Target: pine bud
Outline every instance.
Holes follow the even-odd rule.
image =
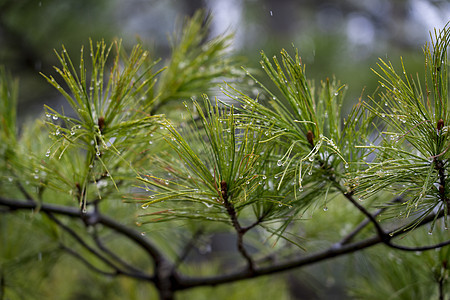
[[[310,145],[314,147],[314,135],[312,131],[310,130],[308,130],[306,137],[307,137],[307,141],[311,144]]]
[[[221,193],[224,200],[228,199],[227,198],[227,183],[225,181],[221,181],[220,186],[221,184]]]
[[[98,125],[101,133],[103,130],[105,125],[105,121],[104,117],[99,117],[98,120]]]
[[[444,123],[443,119],[439,119],[439,121],[437,123],[437,130],[440,130],[438,131],[442,130],[443,126],[444,128]]]
[[[439,185],[439,189],[438,187],[439,192],[441,195],[445,195],[445,187],[443,185]]]

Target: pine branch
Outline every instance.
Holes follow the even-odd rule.
[[[369,218],[365,218],[360,224],[356,226],[356,228],[343,238],[341,239],[340,244],[344,244],[348,243],[362,230],[369,224],[371,223],[371,219]],[[375,212],[372,215],[374,219],[379,215],[388,209],[385,207],[380,209],[379,209]],[[401,197],[398,197],[391,201],[391,203],[396,203],[401,201]]]
[[[344,195],[358,210],[364,214],[367,218],[374,226],[376,230],[378,235],[382,241],[388,243],[390,238],[389,237],[385,231],[383,230],[381,226],[376,219],[374,215],[373,215],[368,211],[353,198],[352,193],[345,192]]]
[[[221,183],[221,192],[224,205],[226,209],[231,220],[231,222],[237,234],[237,247],[242,256],[246,259],[248,266],[249,271],[253,273],[254,267],[254,263],[252,258],[245,248],[243,238],[246,231],[242,228],[239,222],[236,211],[232,203],[228,199],[228,195],[227,184],[224,180]]]
[[[109,272],[108,271],[104,271],[95,266],[80,254],[71,248],[67,247],[62,244],[60,244],[60,248],[65,251],[79,260],[89,269],[95,272],[105,276],[112,277],[118,276],[120,273],[116,268],[115,271]]]
[[[196,244],[196,242],[200,237],[202,235],[203,231],[202,229],[198,229],[189,240],[184,247],[183,251],[179,254],[173,266],[174,268],[173,272],[177,271],[176,270],[179,266],[187,257]]]
[[[108,248],[106,246],[98,235],[97,228],[94,227],[94,229],[93,238],[98,248],[104,252],[108,255],[115,261],[117,262],[130,271],[134,273],[139,273],[144,274],[144,272],[133,266],[127,262],[118,255]]]
[[[382,238],[377,234],[373,236],[360,241],[346,244],[345,245],[335,244],[326,250],[315,253],[309,255],[291,259],[271,266],[256,268],[251,272],[244,270],[234,272],[229,274],[207,277],[198,278],[190,277],[191,278],[180,277],[178,282],[177,289],[180,290],[188,289],[201,286],[214,286],[243,280],[287,271],[292,269],[299,268],[337,257],[356,252],[369,248],[384,242]],[[444,212],[441,212],[437,215],[429,215],[418,224],[418,227],[425,225],[431,222],[437,217],[442,217]],[[409,230],[405,230],[400,233],[396,230],[389,232],[388,236],[393,238],[402,236],[411,230],[410,228]],[[427,249],[423,251],[435,249],[440,246],[444,246],[449,242],[445,242],[440,245],[436,245]]]
[[[374,246],[381,243],[386,243],[384,239],[378,234],[372,237],[359,241],[343,245],[339,244],[335,244],[326,250],[315,253],[310,255],[292,259],[288,261],[265,267],[254,268],[254,270],[246,269],[228,274],[215,276],[198,278],[192,277],[185,277],[177,273],[172,273],[173,268],[167,269],[167,265],[162,254],[152,246],[150,241],[132,229],[117,223],[113,220],[100,214],[97,222],[116,231],[132,240],[148,251],[151,256],[154,257],[155,262],[160,261],[155,266],[156,270],[155,279],[157,286],[168,291],[182,290],[200,286],[213,286],[267,275],[286,271],[291,269],[298,268],[351,253]],[[40,211],[59,214],[74,218],[82,218],[80,211],[69,207],[64,207],[47,204],[42,204]],[[0,197],[0,205],[8,207],[12,210],[27,210],[36,208],[36,204],[30,201],[12,200]],[[432,246],[420,247],[414,249],[405,247],[396,247],[400,250],[411,251],[424,251],[434,249],[448,245],[450,241],[446,241]],[[431,214],[425,217],[417,226],[418,227],[425,225],[444,215],[442,210],[438,215]],[[390,239],[401,236],[413,230],[410,228],[401,231],[397,229],[390,231],[387,235]]]
[[[100,224],[111,229],[121,235],[131,240],[145,250],[156,264],[166,260],[164,256],[150,240],[134,229],[122,224],[107,216],[97,212],[91,212],[89,211],[84,214],[77,208],[65,206],[59,206],[45,203],[39,204],[33,201],[14,200],[0,197],[0,205],[9,208],[11,212],[19,210],[27,210],[39,208],[42,212],[61,215],[81,220],[88,223],[88,225],[93,226],[97,224]]]

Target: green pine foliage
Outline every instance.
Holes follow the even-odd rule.
[[[1,164],[0,207],[5,214],[26,207],[13,207],[9,199],[23,199],[39,205],[24,220],[40,229],[48,239],[36,241],[32,247],[24,250],[24,237],[8,234],[23,221],[10,215],[0,220],[2,246],[0,252],[0,296],[13,299],[32,292],[18,289],[17,266],[27,264],[35,251],[47,251],[46,267],[24,276],[41,277],[36,295],[48,293],[47,286],[59,281],[50,274],[61,272],[73,263],[59,258],[67,252],[95,271],[105,267],[120,273],[107,259],[95,260],[94,245],[133,272],[125,260],[159,276],[166,272],[166,259],[174,274],[171,283],[185,276],[202,276],[203,282],[186,281],[175,288],[179,290],[201,286],[225,273],[234,275],[237,266],[243,270],[235,281],[294,268],[305,251],[328,249],[320,258],[312,257],[311,263],[353,251],[343,250],[357,236],[360,241],[374,240],[385,245],[382,252],[369,250],[365,263],[368,273],[350,285],[350,295],[356,299],[402,298],[407,299],[447,295],[449,243],[436,246],[436,251],[422,252],[422,246],[429,243],[422,222],[433,220],[426,231],[437,232],[431,242],[438,244],[448,240],[448,215],[450,211],[448,164],[449,159],[448,56],[450,25],[434,32],[432,43],[424,47],[426,75],[409,76],[403,63],[400,73],[388,62],[381,60],[375,72],[380,78],[380,92],[365,102],[363,95],[346,116],[343,106],[347,86],[332,78],[316,83],[306,77],[306,69],[296,49],[292,55],[285,50],[271,59],[261,52],[261,66],[271,83],[267,85],[250,72],[239,68],[240,60],[229,54],[230,34],[207,40],[210,18],[198,12],[172,39],[172,54],[163,65],[139,44],[127,52],[119,42],[90,41],[88,53],[83,48],[77,63],[64,47],[56,54],[61,65],[54,68],[57,76],[41,75],[65,97],[72,111],[45,106],[45,117],[17,128],[16,111],[18,85],[4,70],[0,68],[0,148]],[[132,229],[123,230],[133,242],[140,239],[132,234],[138,229],[149,241],[153,263],[141,263],[146,254],[131,254],[128,243],[118,243],[107,228],[94,226],[100,210]],[[217,233],[233,237],[235,251],[227,257],[209,255],[205,258],[187,259],[192,249],[209,254],[208,241]],[[83,223],[64,223],[47,210],[44,217],[38,212],[47,204],[65,205],[65,214],[75,218],[79,215],[70,209],[77,208]],[[228,296],[260,299],[268,294],[246,283],[236,283]],[[241,80],[243,75],[256,84],[257,96],[249,95]],[[155,284],[163,300],[163,277],[143,278]],[[256,281],[286,289],[286,282],[264,278]],[[416,252],[401,258],[392,248]],[[120,292],[131,285],[126,279],[119,280]],[[277,259],[290,262],[275,272]],[[106,251],[100,235],[117,254]],[[184,291],[182,295],[201,297],[196,291]],[[111,283],[103,280],[100,288],[110,289]],[[82,283],[83,271],[72,272]],[[142,288],[133,286],[135,300]],[[233,282],[227,278],[209,285]],[[408,232],[404,242],[394,239]],[[271,297],[288,297],[284,292]],[[199,289],[205,296],[212,291]],[[5,276],[12,269],[14,276]],[[146,293],[156,293],[152,287]],[[96,295],[108,295],[98,290]]]
[[[426,73],[422,81],[419,75],[415,78],[407,73],[403,62],[401,73],[397,72],[391,64],[380,60],[379,71],[374,71],[380,76],[381,92],[381,100],[373,100],[365,104],[368,109],[384,122],[379,127],[379,140],[377,145],[357,145],[371,150],[376,154],[375,158],[368,163],[364,172],[359,172],[353,180],[357,194],[365,198],[375,195],[381,191],[389,192],[395,195],[401,195],[402,200],[396,210],[398,215],[412,216],[417,222],[434,211],[444,211],[446,226],[450,204],[447,196],[448,180],[447,176],[449,139],[448,126],[449,113],[448,106],[448,91],[447,54],[449,43],[449,26],[434,33],[431,46],[426,45],[424,49]]]

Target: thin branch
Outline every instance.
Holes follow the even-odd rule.
[[[54,222],[64,230],[70,234],[78,243],[111,268],[115,270],[115,274],[119,275],[120,274],[139,279],[148,280],[153,280],[153,277],[141,271],[131,267],[130,272],[124,270],[119,267],[99,252],[87,244],[76,232],[66,225],[60,221],[51,213],[45,212],[53,222]],[[119,263],[123,262],[119,257]],[[128,265],[124,266],[127,267]]]
[[[438,284],[439,296],[439,300],[445,300],[444,297],[445,297],[444,290],[444,282],[445,280],[443,276],[442,275],[440,279],[439,277]]]
[[[141,233],[134,229],[120,223],[109,217],[96,212],[92,213],[93,212],[82,213],[79,209],[74,207],[60,206],[46,203],[38,204],[33,201],[13,200],[0,197],[0,206],[4,206],[9,207],[11,211],[29,209],[35,209],[39,207],[41,211],[68,216],[68,217],[95,221],[95,224],[91,224],[89,225],[101,224],[130,239],[146,251],[152,258],[156,264],[167,260],[164,256],[150,240],[146,237],[141,235]],[[95,213],[95,219],[93,217]]]
[[[20,181],[19,182],[18,180],[17,185],[20,191],[24,196],[26,200],[33,201],[34,201],[34,199],[30,193],[28,193],[28,192]]]
[[[339,244],[343,245],[347,244],[352,241],[355,236],[363,229],[369,224],[372,222],[367,218],[366,218],[355,227],[355,229],[343,238],[341,240],[339,243]],[[379,214],[381,210],[378,210],[377,212],[373,214],[375,218],[378,214]]]
[[[438,172],[439,178],[439,188],[438,186],[439,196],[441,201],[444,202],[447,207],[447,214],[450,214],[450,199],[446,195],[446,182],[445,167],[445,163],[441,160],[435,157],[434,160],[435,168]]]
[[[0,269],[0,300],[3,300],[5,296],[5,284],[6,286],[5,279],[3,269]]]
[[[77,242],[77,243],[83,247],[102,261],[106,264],[110,266],[111,268],[116,269],[116,266],[109,260],[100,253],[95,249],[87,244],[82,238],[79,234],[77,234],[74,230],[63,223],[51,213],[49,212],[45,212],[49,218],[61,228],[74,238]]]
[[[75,251],[71,248],[64,246],[66,245],[61,244],[60,247],[62,249],[79,260],[84,264],[90,269],[102,275],[113,277],[117,276],[120,274],[117,270],[113,272],[110,272],[104,271],[98,268],[89,262],[81,255],[77,252]]]
[[[145,273],[137,268],[136,268],[127,262],[125,261],[118,255],[106,247],[101,240],[97,233],[97,232],[96,228],[93,235],[93,238],[98,248],[114,259],[116,261],[129,270],[136,273],[140,273],[144,274]]]
[[[357,234],[369,224],[371,223],[370,219],[366,218],[361,223],[356,226],[354,230],[348,234],[348,235],[341,239],[340,244],[346,244],[350,242]],[[375,219],[376,217],[387,209],[386,207],[383,207],[372,214]],[[392,201],[390,202],[395,203],[401,201],[401,197],[397,197]]]
[[[392,248],[404,251],[425,251],[434,249],[438,249],[448,245],[450,245],[450,240],[449,240],[436,244],[428,246],[412,247],[403,246],[394,244],[390,242],[386,245]]]
[[[155,279],[152,277],[147,275],[140,272],[129,272],[119,269],[121,268],[114,267],[114,271],[110,272],[104,271],[95,266],[88,261],[80,254],[71,248],[68,247],[62,244],[59,247],[69,253],[71,255],[78,259],[83,263],[90,269],[105,276],[113,277],[121,275],[123,275],[137,279],[139,279],[147,281],[152,281]]]
[[[108,217],[98,214],[98,223],[117,231],[119,233],[129,237],[144,248],[155,252],[161,262],[155,266],[156,276],[154,280],[157,286],[174,291],[187,289],[200,286],[210,286],[228,283],[286,271],[334,258],[368,248],[381,243],[386,244],[391,247],[393,246],[390,242],[382,239],[378,234],[364,240],[343,245],[339,244],[335,244],[326,250],[280,263],[274,265],[251,269],[247,268],[228,274],[208,277],[185,277],[176,273],[172,273],[173,268],[157,249],[152,249],[153,245],[144,237],[134,230],[116,222]],[[80,210],[70,207],[64,207],[47,204],[42,204],[40,207],[41,211],[59,214],[73,217],[82,218]],[[9,207],[11,211],[36,208],[37,204],[31,201],[15,200],[11,200],[0,197],[0,205]],[[422,226],[444,215],[442,210],[438,215],[431,214],[424,218],[415,228]],[[412,228],[402,230],[396,229],[391,231],[386,235],[391,239],[403,235],[412,230]],[[448,241],[435,245],[415,248],[415,251],[422,251],[434,249],[448,245],[450,242]],[[397,249],[408,251],[413,251],[409,248],[400,246]]]
[[[269,212],[266,212],[260,216],[255,222],[246,227],[241,228],[244,234],[245,233],[250,230],[259,225],[264,220],[268,213]]]
[[[185,260],[191,251],[195,246],[196,240],[202,235],[203,231],[204,230],[200,229],[196,231],[188,242],[185,246],[183,250],[177,258],[173,266],[174,270]]]
[[[384,243],[384,241],[388,241],[390,240],[390,236],[383,230],[381,226],[376,219],[374,215],[373,215],[361,205],[354,199],[351,193],[346,192],[344,195],[355,207],[367,217],[368,221],[374,225],[377,232],[380,238]]]
[[[354,199],[350,193],[344,193],[344,196],[367,217],[367,222],[372,223],[375,227],[378,235],[383,243],[387,246],[391,248],[400,250],[405,251],[425,251],[433,249],[437,249],[445,246],[450,244],[450,240],[440,243],[434,245],[418,247],[410,247],[398,245],[392,243],[393,233],[388,234],[382,229],[380,224],[375,219],[376,214],[372,215],[371,213],[358,203]]]
[[[340,245],[332,247],[324,251],[318,252],[313,254],[266,267],[256,268],[251,273],[246,269],[238,271],[228,274],[208,277],[190,278],[179,278],[178,289],[181,290],[201,286],[213,286],[263,276],[286,271],[312,264],[329,259],[347,254],[373,246],[381,242],[380,238],[377,234],[376,236],[357,242],[345,245]]]
[[[323,251],[276,264],[271,266],[256,268],[251,273],[246,269],[238,271],[228,274],[209,277],[200,277],[196,278],[192,277],[189,278],[183,277],[178,278],[178,285],[176,286],[178,290],[182,290],[202,286],[213,286],[263,276],[286,271],[293,269],[298,268],[355,252],[371,247],[384,242],[378,234],[364,240],[343,245],[339,244],[335,244]],[[443,216],[442,210],[439,215],[432,214],[423,219],[417,226],[416,228],[432,222],[437,217],[439,218]],[[397,229],[390,232],[392,238],[403,235],[412,230],[413,229],[407,229],[401,232]],[[436,248],[427,247],[423,247],[424,251],[434,249]]]
[[[231,220],[231,222],[236,231],[237,235],[237,246],[238,250],[247,262],[249,271],[252,272],[254,269],[254,263],[250,255],[245,248],[243,240],[244,235],[247,230],[241,227],[240,223],[239,223],[236,211],[232,203],[228,199],[227,185],[225,181],[221,181],[221,191],[224,205]]]

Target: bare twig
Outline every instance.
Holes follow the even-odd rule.
[[[345,192],[344,195],[359,211],[365,215],[370,222],[374,225],[377,232],[380,238],[384,243],[384,241],[388,241],[390,240],[390,236],[383,230],[381,226],[376,219],[374,215],[373,215],[364,207],[357,202],[353,197],[351,193],[350,193]]]
[[[450,240],[449,240],[439,243],[433,245],[416,247],[410,247],[393,244],[394,243],[390,242],[386,245],[392,248],[404,251],[424,251],[436,249],[441,248],[445,246],[450,245]]]
[[[236,231],[237,235],[237,246],[238,250],[247,262],[249,271],[253,273],[254,267],[254,263],[250,255],[245,248],[243,240],[243,236],[248,229],[242,228],[238,220],[237,214],[233,205],[228,199],[227,185],[225,181],[221,181],[221,192],[223,200],[224,205],[231,220],[231,222]]]
[[[339,244],[343,245],[348,243],[351,242],[356,235],[369,224],[372,222],[367,218],[365,219],[355,227],[355,229],[343,238],[341,240],[339,243]],[[380,209],[372,215],[375,217],[377,216],[385,209]]]
[[[363,229],[369,224],[371,223],[370,219],[366,218],[361,223],[356,226],[354,230],[348,234],[348,235],[341,239],[340,244],[344,244],[348,243]],[[372,214],[374,218],[375,218],[387,209],[386,207],[383,207]],[[397,197],[391,202],[393,203],[401,201],[401,197]]]
[[[5,281],[3,269],[0,269],[0,300],[3,300],[5,296]]]
[[[450,198],[446,196],[446,181],[445,168],[445,164],[442,160],[435,157],[434,160],[435,169],[438,171],[439,179],[439,185],[438,189],[439,193],[439,197],[442,202],[444,202],[447,208],[447,214],[450,214]]]
[[[87,244],[79,234],[77,233],[71,228],[63,223],[51,213],[49,212],[45,212],[49,218],[61,228],[65,231],[77,241],[77,243],[83,247],[94,255],[106,264],[109,265],[114,268],[114,266],[111,261],[110,261],[95,249]]]
[[[282,272],[327,260],[365,249],[381,243],[393,248],[406,251],[424,251],[439,248],[450,244],[450,240],[431,246],[411,248],[401,246],[393,245],[390,240],[410,232],[413,228],[409,228],[402,230],[396,229],[386,233],[382,232],[388,238],[384,238],[378,234],[360,241],[344,244],[334,244],[328,249],[305,256],[295,258],[269,266],[248,268],[249,267],[228,274],[205,277],[185,277],[175,272],[173,267],[148,239],[142,236],[137,231],[98,213],[97,219],[99,223],[119,233],[132,240],[149,252],[155,263],[155,277],[145,279],[150,280],[154,282],[157,288],[160,293],[161,299],[173,299],[173,293],[178,290],[182,290],[202,286],[211,286],[229,283],[238,281],[272,274]],[[57,206],[43,203],[40,207],[41,211],[82,219],[82,214],[77,208]],[[32,209],[38,205],[31,201],[15,200],[11,200],[0,197],[0,206],[4,206],[9,207],[10,211]],[[438,214],[431,214],[422,219],[414,228],[418,228],[435,220],[443,216],[444,212],[442,211]],[[128,273],[121,270],[115,271],[129,276]],[[369,213],[363,208],[370,215],[369,220],[374,220],[374,216]]]
[[[185,246],[183,250],[177,258],[174,264],[174,270],[185,260],[191,251],[195,246],[196,242],[201,235],[202,235],[203,231],[204,230],[200,229],[196,231],[188,242]]]
[[[266,212],[259,217],[258,218],[255,222],[251,224],[246,227],[242,228],[242,231],[245,233],[250,230],[259,225],[264,220],[267,215],[268,212]]]
[[[179,278],[178,284],[177,288],[181,290],[199,286],[213,286],[263,276],[286,271],[296,268],[299,268],[316,263],[362,250],[379,244],[384,242],[378,234],[377,234],[369,238],[359,241],[343,245],[339,244],[335,244],[326,250],[307,255],[266,267],[255,268],[252,273],[245,269],[228,274],[208,277],[194,278]],[[431,214],[425,218],[418,224],[416,228],[432,222],[437,217],[442,217],[443,213],[442,212],[438,215]],[[407,229],[401,232],[396,230],[391,231],[389,236],[393,238],[400,236],[412,230],[413,229]],[[431,247],[426,250],[424,246],[424,251],[427,250],[436,249]]]
[[[163,255],[151,241],[136,230],[120,223],[111,218],[99,213],[93,212],[88,212],[85,214],[81,213],[79,209],[75,207],[60,206],[44,203],[40,205],[33,201],[13,200],[0,197],[0,206],[4,206],[9,207],[11,211],[27,209],[33,209],[40,207],[41,211],[68,216],[68,217],[81,219],[86,218],[91,219],[90,216],[95,213],[96,215],[95,219],[97,224],[101,224],[128,238],[129,239],[134,242],[146,251],[152,258],[155,263],[159,262],[165,259],[164,255]]]
[[[85,259],[83,256],[71,248],[68,247],[62,244],[60,246],[61,250],[62,249],[79,260],[91,270],[105,276],[114,277],[120,274],[117,271],[111,272],[104,271],[98,268]]]
[[[95,242],[99,249],[100,249],[120,264],[129,270],[133,272],[141,273],[145,273],[143,271],[138,269],[122,259],[121,257],[106,247],[101,240],[97,233],[97,230],[95,230],[93,236],[93,238]]]

